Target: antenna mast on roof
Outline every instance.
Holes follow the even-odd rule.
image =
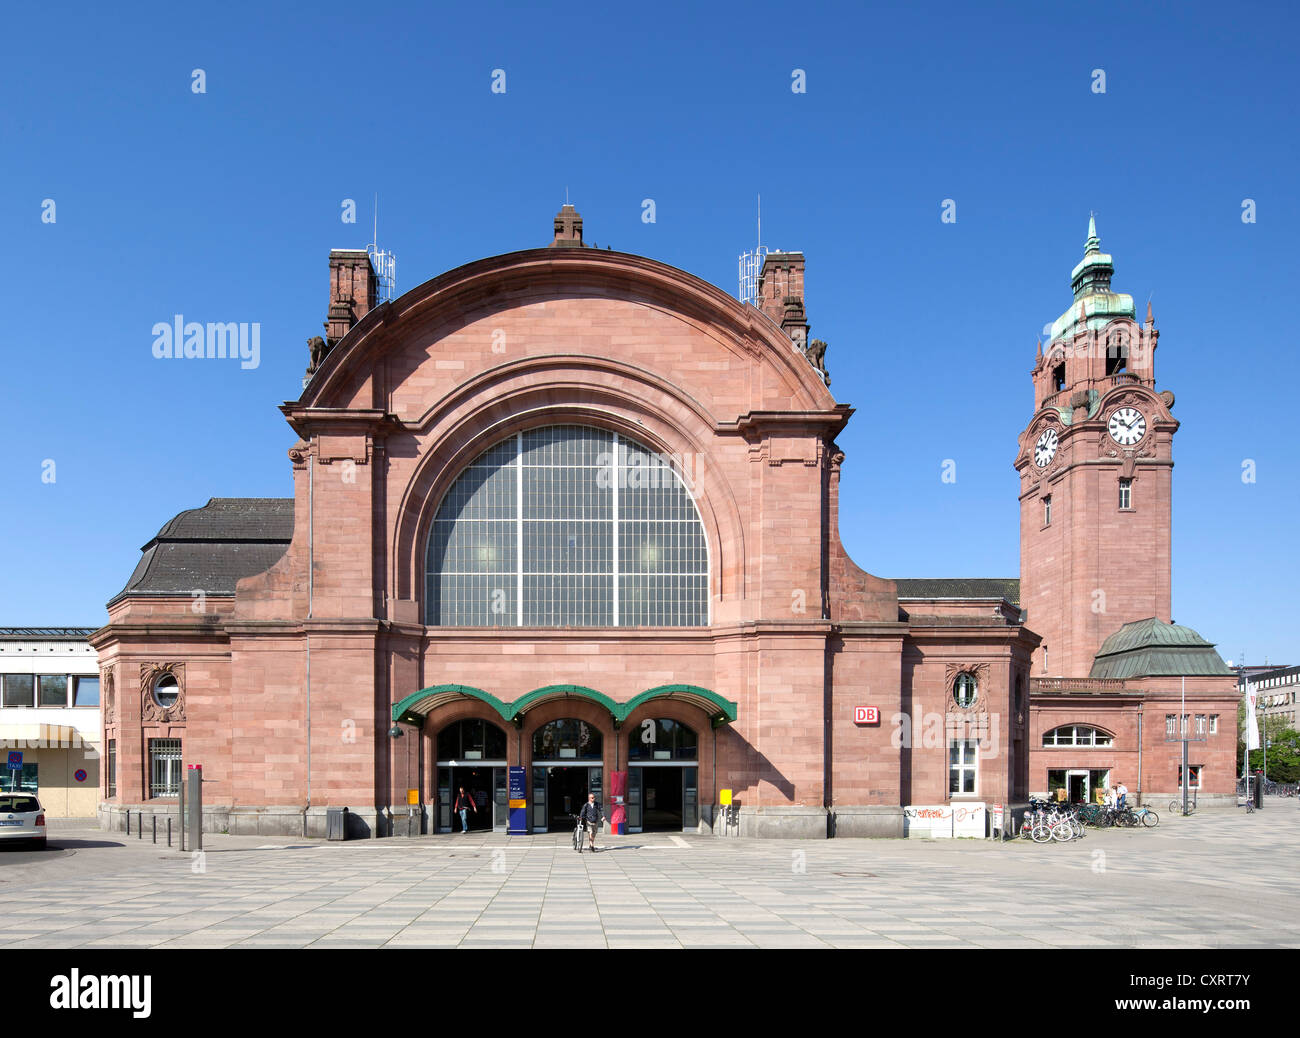
[[[742,302],[757,305],[757,283],[764,259],[769,250],[761,244],[761,193],[758,197],[757,239],[755,250],[743,252],[739,258],[739,298]]]
[[[395,256],[390,252],[380,249],[377,244],[377,193],[375,198],[373,240],[366,249],[376,273],[377,285],[377,304],[390,301],[395,295]]]

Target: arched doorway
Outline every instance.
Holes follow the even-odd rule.
[[[532,742],[532,827],[534,832],[562,831],[573,826],[572,816],[577,814],[589,793],[595,793],[598,803],[603,801],[603,736],[594,724],[575,718],[560,718],[541,725],[534,732]]]
[[[647,717],[632,725],[628,733],[628,828],[630,832],[694,830],[699,825],[698,781],[699,739],[695,730],[680,720],[664,717]]]
[[[491,722],[477,718],[467,718],[450,724],[440,730],[436,740],[437,832],[462,832],[462,822],[455,805],[462,792],[474,802],[465,815],[469,831],[505,831],[508,822],[507,747],[505,731]]]

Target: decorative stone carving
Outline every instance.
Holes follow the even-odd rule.
[[[948,663],[946,667],[945,687],[949,712],[963,712],[968,714],[976,711],[987,712],[988,694],[987,684],[989,679],[990,666],[986,664],[962,664]],[[972,674],[976,681],[976,696],[970,704],[964,707],[958,704],[954,694],[956,678],[962,674]]]
[[[306,370],[308,376],[314,374],[331,351],[324,338],[320,336],[315,336],[307,340],[310,357],[309,364]]]
[[[185,721],[185,696],[184,663],[144,663],[140,665],[141,685],[141,721],[146,721],[172,723]],[[170,707],[165,709],[158,704],[153,694],[153,688],[158,679],[165,674],[171,674],[176,678],[178,694],[175,703]]]
[[[103,692],[103,718],[105,723],[112,723],[115,717],[114,671],[112,667],[101,669],[101,684]]]
[[[825,341],[818,339],[813,339],[803,351],[809,361],[820,374],[826,386],[829,387],[831,383],[831,378],[825,366],[824,358],[828,345]]]

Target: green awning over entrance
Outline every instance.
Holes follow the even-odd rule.
[[[537,705],[558,698],[581,698],[596,703],[608,711],[615,727],[620,727],[630,714],[643,704],[656,699],[668,699],[690,703],[710,715],[714,727],[737,720],[737,704],[705,688],[684,684],[664,685],[642,692],[626,703],[618,703],[597,690],[577,685],[549,685],[529,692],[512,702],[505,702],[476,687],[457,684],[442,684],[410,694],[391,708],[394,722],[417,724],[439,707],[465,698],[476,699],[488,706],[506,722],[520,725],[524,714]]]
[[[641,693],[620,707],[621,712],[617,719],[620,725],[635,710],[644,703],[656,699],[668,699],[689,702],[710,714],[714,728],[737,719],[737,704],[703,687],[683,684],[672,684],[657,687]]]

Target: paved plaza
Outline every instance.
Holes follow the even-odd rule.
[[[1295,800],[1276,800],[1260,812],[1208,810],[1191,818],[1165,817],[1157,829],[1094,832],[1071,845],[904,840],[765,841],[670,834],[603,836],[600,854],[575,854],[567,833],[521,837],[478,834],[339,843],[206,835],[204,860],[122,834],[56,825],[45,853],[0,849],[0,941],[8,948],[267,947],[611,947],[919,948],[1300,946],[1300,898],[1294,897],[1293,863],[1300,848],[1300,807]]]

